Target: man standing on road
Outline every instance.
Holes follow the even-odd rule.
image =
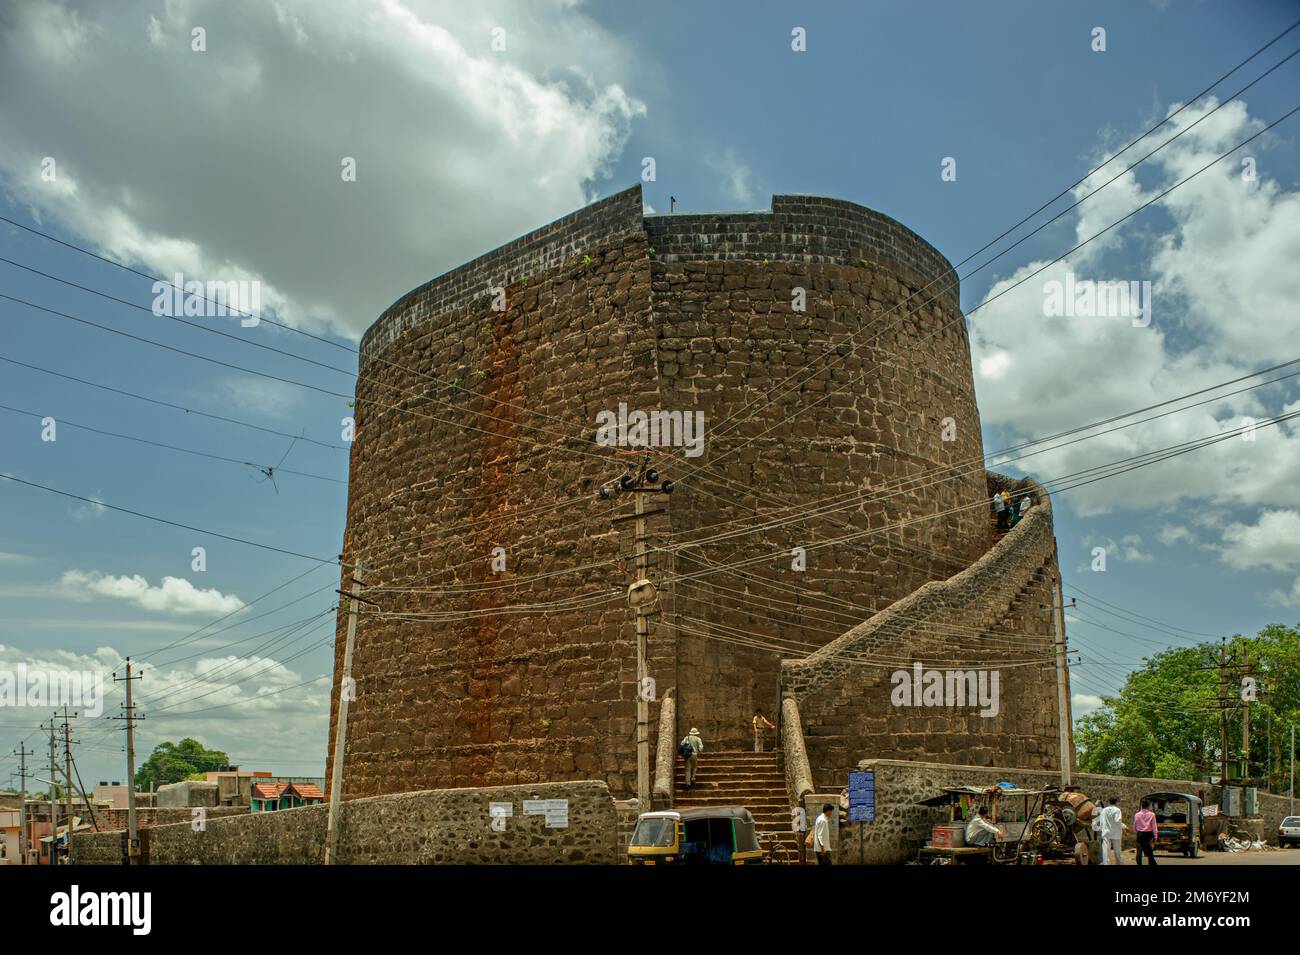
[[[1118,797],[1111,797],[1108,804],[1097,817],[1097,827],[1101,840],[1103,865],[1122,865],[1122,834],[1128,827],[1123,823]]]
[[[829,803],[823,805],[823,810],[816,820],[813,835],[813,848],[816,855],[818,865],[832,865],[830,830],[830,826],[833,810],[833,805]]]
[[[1157,865],[1153,850],[1157,832],[1157,824],[1155,814],[1150,810],[1150,800],[1142,799],[1140,809],[1135,815],[1133,830],[1137,840],[1137,851],[1136,862],[1138,866],[1142,865],[1144,852],[1149,860],[1149,865]]]

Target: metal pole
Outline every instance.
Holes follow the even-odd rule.
[[[1295,811],[1294,802],[1295,778],[1295,728],[1293,723],[1290,728],[1290,773],[1289,796],[1289,815],[1294,815]]]
[[[649,703],[645,696],[647,671],[648,631],[647,609],[644,604],[635,608],[636,647],[637,719],[637,754],[638,798],[643,812],[650,807]],[[635,495],[635,552],[636,580],[646,579],[648,571],[645,535],[645,491],[638,490]]]
[[[337,829],[341,798],[342,770],[346,744],[347,721],[352,683],[351,678],[357,621],[364,570],[364,563],[358,560],[353,571],[343,666],[339,689],[338,717],[335,735],[327,821],[326,842],[323,861],[325,865],[333,864],[337,851]]]

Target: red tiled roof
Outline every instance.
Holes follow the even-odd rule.
[[[291,791],[302,799],[318,799],[323,800],[324,796],[323,792],[317,786],[310,784],[291,783],[287,785],[286,792]]]
[[[277,799],[284,793],[287,784],[279,783],[271,784],[252,784],[252,798],[263,799]]]

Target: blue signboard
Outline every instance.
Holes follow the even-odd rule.
[[[849,822],[875,822],[875,782],[874,771],[849,772],[848,792],[849,796]]]

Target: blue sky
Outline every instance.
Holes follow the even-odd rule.
[[[958,263],[1289,26],[1295,9],[1288,3],[690,4],[408,4],[284,3],[124,3],[108,17],[97,5],[29,1],[0,13],[0,214],[149,273],[260,279],[268,315],[348,346],[386,305],[413,286],[527,230],[639,180],[644,156],[657,161],[644,198],[655,211],[766,208],[774,192],[818,193],[857,201],[898,218]],[[222,706],[187,719],[159,710],[140,733],[145,751],[159,740],[194,734],[246,765],[297,775],[323,772],[333,569],[0,481],[0,664],[87,665],[151,655],[142,694],[185,710]],[[0,361],[0,405],[58,418],[57,441],[42,441],[40,419],[0,409],[0,471],[75,494],[326,560],[339,553],[347,489],[341,425],[348,399],[224,368],[1,299],[2,357],[280,433],[215,421]],[[1149,329],[1043,325],[1041,277],[970,316],[986,450],[1146,404],[1298,356],[1295,262],[1300,254],[1300,156],[1295,118],[1250,144],[1258,179],[1247,184],[1228,160],[1070,261],[1082,276],[1154,282],[1155,319]],[[1206,634],[1231,634],[1300,618],[1300,430],[1284,428],[1060,497],[1056,529],[1067,586],[1147,617]],[[252,341],[354,372],[349,351],[264,325],[222,338],[150,315],[150,281],[0,223],[0,255],[145,308],[133,308],[0,263],[0,292],[211,359],[350,395],[351,377],[256,347]],[[962,284],[967,311],[1298,104],[1300,56],[1206,119],[1142,167]],[[1056,475],[1278,412],[1299,400],[1288,384],[1025,463],[1038,477]],[[1074,689],[1084,697],[1117,687],[1129,662],[1179,639],[1091,604],[1070,627],[1084,661]],[[1298,29],[1169,125],[1151,146],[1196,120],[1300,44]],[[100,719],[84,733],[83,779],[121,778],[118,736]],[[76,429],[73,422],[252,463],[227,464]],[[0,753],[18,744],[44,714],[0,712]],[[161,649],[305,571],[302,579],[178,649]],[[282,467],[329,479],[258,472],[286,455]],[[341,181],[340,157],[357,159],[357,182]],[[1107,547],[1107,572],[1089,570],[1095,546]],[[207,571],[192,571],[192,548],[206,547]],[[956,181],[940,180],[942,158],[956,159]],[[807,51],[791,50],[793,28],[806,29]],[[1090,49],[1096,26],[1106,29],[1106,51]],[[192,50],[194,26],[205,28],[206,51]],[[504,28],[505,51],[488,46],[495,27]],[[56,179],[41,178],[44,158],[55,159]]]

